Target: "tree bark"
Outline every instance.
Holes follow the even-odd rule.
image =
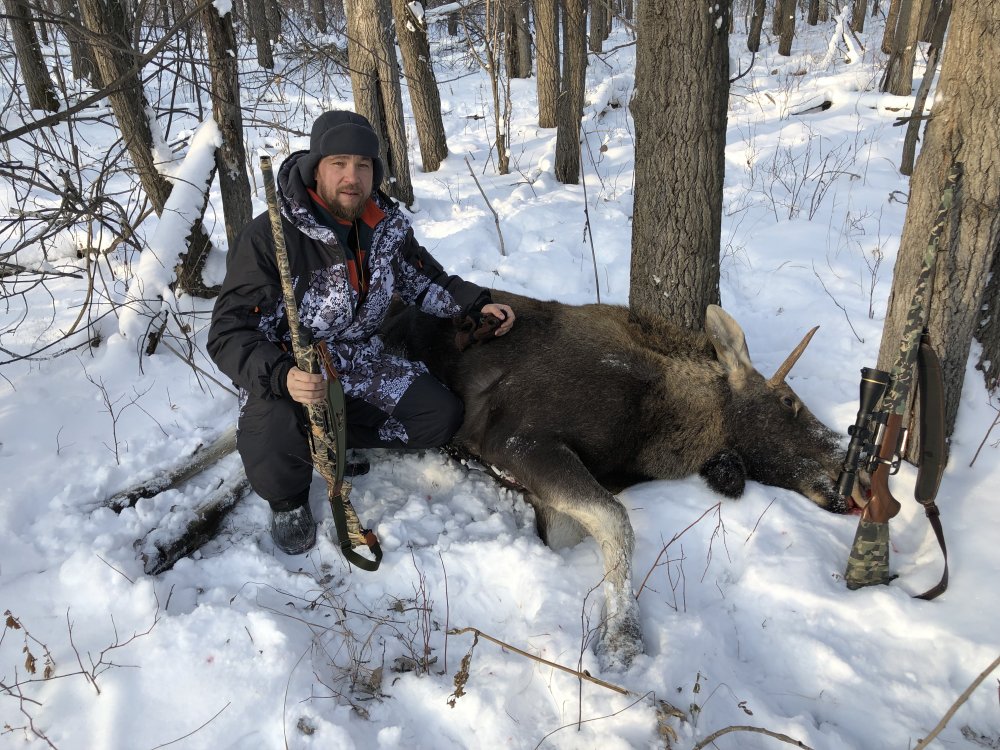
[[[587,59],[586,36],[586,11],[585,0],[563,0],[563,68],[561,78],[562,82],[558,104],[558,116],[555,163],[555,178],[566,184],[578,184],[580,169],[580,131],[584,94]]]
[[[311,0],[310,4],[313,22],[317,30],[320,34],[324,34],[328,33],[328,23],[325,0]]]
[[[858,34],[863,33],[864,27],[865,17],[867,13],[867,0],[854,0],[850,24],[851,30]]]
[[[530,28],[530,0],[516,0],[516,40],[518,51],[518,78],[530,78],[532,71],[532,40]]]
[[[215,157],[228,244],[231,249],[238,233],[252,218],[251,192],[247,172],[247,159],[244,145],[241,100],[238,76],[238,62],[237,47],[231,12],[222,17],[214,5],[208,5],[202,12],[202,21],[206,32],[213,110],[213,115],[222,136],[222,145],[216,149]]]
[[[159,172],[153,157],[153,137],[150,123],[147,118],[147,102],[136,65],[136,56],[132,46],[132,20],[119,0],[79,0],[83,23],[94,35],[92,45],[102,85],[107,85],[123,76],[131,74],[126,83],[108,95],[110,102],[141,184],[157,215],[161,214],[170,192],[170,184]]]
[[[258,64],[264,69],[273,70],[274,66],[273,50],[268,30],[267,13],[265,3],[270,0],[246,0],[246,26],[250,29],[254,39]]]
[[[157,215],[161,216],[171,189],[170,183],[160,174],[154,159],[152,127],[147,117],[148,105],[136,65],[137,58],[131,40],[132,20],[120,0],[79,0],[83,24],[93,35],[92,47],[102,86],[126,76],[126,82],[110,93],[108,97],[140,182]],[[177,280],[180,288],[195,296],[210,297],[217,293],[217,289],[205,287],[201,274],[212,244],[200,222],[196,222],[191,234],[186,240],[188,249],[178,270]]]
[[[926,103],[937,69],[951,8],[951,0],[944,0],[945,7],[940,14],[936,15],[936,23],[932,30],[926,68],[916,95],[904,139],[903,149],[900,168],[900,172],[908,177],[912,174],[916,151],[916,145]]]
[[[409,206],[415,201],[409,169],[398,65],[394,45],[390,37],[389,13],[385,0],[345,0],[345,10],[347,15],[349,64],[356,111],[369,119],[380,138],[382,159],[385,167],[385,178],[382,188],[386,193]]]
[[[707,304],[719,302],[719,267],[729,69],[727,3],[718,4],[712,13],[705,13],[702,6],[681,0],[639,4],[636,80],[641,82],[631,104],[636,129],[635,196],[633,217],[630,307],[640,314],[663,317],[681,326],[703,327]]]
[[[418,20],[409,9],[407,0],[392,0],[392,8],[411,105],[415,120],[423,170],[427,172],[437,171],[448,154],[445,132],[441,112],[440,94],[433,69],[427,31],[422,18]]]
[[[819,9],[821,4],[821,0],[809,0],[808,4],[807,23],[813,26],[817,25],[819,17]]]
[[[546,128],[557,127],[557,110],[560,85],[559,0],[535,0],[535,9],[537,88],[539,119],[539,126]]]
[[[893,50],[889,54],[889,58],[882,82],[882,91],[901,96],[908,96],[912,93],[913,77],[913,69],[917,48],[918,35],[921,28],[923,17],[921,0],[902,0],[893,42]]]
[[[503,6],[503,18],[504,56],[508,79],[517,78],[528,78],[531,74],[530,32],[528,28],[528,5],[527,0],[508,0]]]
[[[777,2],[780,25],[778,54],[785,56],[790,56],[794,37],[795,25],[796,4],[795,0],[777,0]]]
[[[981,321],[975,332],[975,337],[981,344],[982,348],[976,368],[983,372],[986,385],[991,393],[995,393],[1000,385],[1000,242],[994,247],[988,282],[983,296]]]
[[[589,41],[589,48],[591,52],[598,53],[602,52],[604,40],[608,37],[610,29],[610,13],[606,0],[590,0],[590,18]]]
[[[1000,0],[981,0],[975,3],[956,3],[943,53],[938,95],[915,168],[901,244],[897,258],[879,358],[879,368],[890,369],[899,347],[899,339],[912,298],[915,281],[945,178],[954,161],[964,165],[958,191],[941,244],[929,304],[929,328],[942,362],[946,393],[945,416],[947,434],[953,431],[973,334],[983,330],[982,320],[996,315],[996,309],[982,310],[983,301],[995,303],[997,299],[984,297],[990,269],[995,267],[1000,237],[1000,137],[995,116],[1000,106],[1000,76],[994,64],[1000,53],[1000,37],[994,32],[1000,22]]]
[[[764,20],[766,5],[766,0],[752,0],[752,13],[749,26],[747,45],[749,51],[755,52],[759,51],[761,34]]]
[[[98,75],[96,65],[90,45],[80,30],[80,13],[76,0],[59,0],[60,10],[68,21],[62,26],[69,45],[72,70],[74,78],[78,80],[84,80],[94,83],[98,80]],[[165,28],[170,24],[165,24]]]
[[[26,0],[5,0],[9,25],[20,70],[25,86],[28,104],[31,109],[52,112],[58,111],[59,105],[41,50],[29,5]]]
[[[902,3],[905,0],[891,0],[887,13],[881,48],[884,54],[891,54],[894,48],[896,31]]]

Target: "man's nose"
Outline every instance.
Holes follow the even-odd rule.
[[[348,163],[344,170],[344,178],[351,182],[356,182],[360,181],[360,171],[357,165],[353,163]]]

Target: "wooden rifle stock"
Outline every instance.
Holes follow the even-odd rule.
[[[897,448],[899,447],[902,427],[902,415],[890,414],[887,419],[883,438],[877,454],[878,464],[871,476],[871,498],[863,513],[863,518],[876,523],[885,523],[897,515],[901,507],[900,503],[891,493],[888,482]]]

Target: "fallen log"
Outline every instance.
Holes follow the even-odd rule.
[[[193,508],[177,508],[170,510],[175,518],[168,517],[136,543],[147,575],[157,575],[172,568],[178,560],[193,553],[213,538],[226,514],[250,491],[250,484],[243,469],[241,464],[204,502]]]
[[[181,463],[167,471],[124,490],[106,499],[104,504],[117,512],[129,507],[133,507],[139,499],[153,497],[168,489],[177,487],[216,463],[223,458],[236,450],[236,428],[232,427],[207,447],[201,446]]]

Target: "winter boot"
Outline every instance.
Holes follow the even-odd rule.
[[[367,474],[370,470],[371,466],[370,461],[362,454],[355,450],[348,450],[346,454],[344,475],[349,478],[353,478]]]
[[[275,545],[286,554],[295,555],[305,553],[313,547],[316,541],[316,524],[307,501],[302,506],[286,511],[272,511],[271,530],[272,539]]]

